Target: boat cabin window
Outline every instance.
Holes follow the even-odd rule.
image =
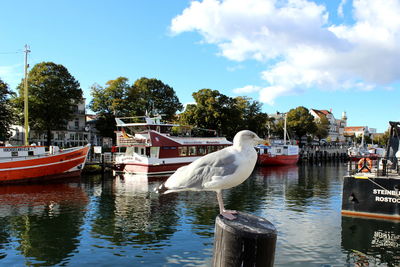
[[[187,156],[187,147],[180,147],[178,148],[179,152],[179,156]]]
[[[128,147],[118,147],[118,151],[116,152],[124,153],[122,152],[126,152],[127,148]]]
[[[199,146],[198,149],[198,155],[205,155],[206,153],[206,147],[202,146]]]
[[[17,157],[18,156],[18,152],[16,151],[12,151],[11,154],[12,157]]]
[[[217,146],[207,146],[207,150],[209,154],[210,153],[216,151],[217,151]]]
[[[34,155],[34,151],[28,151],[28,156],[33,156]]]
[[[145,155],[145,149],[144,148],[140,148],[140,153],[141,155]]]
[[[188,153],[189,151],[188,155],[191,156],[195,156],[197,154],[196,151],[196,146],[192,146],[188,147]]]
[[[138,147],[134,147],[134,152],[138,154],[139,152],[139,148]]]
[[[125,155],[129,155],[133,154],[133,149],[134,151],[133,147],[127,147],[125,153],[127,154]]]

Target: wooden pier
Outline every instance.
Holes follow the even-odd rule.
[[[312,147],[304,147],[300,149],[300,155],[299,162],[306,163],[324,162],[339,161],[345,161],[349,160],[347,153],[348,146],[314,146]],[[109,152],[104,153],[91,155],[86,162],[84,172],[91,173],[96,173],[103,172],[113,169],[115,157],[116,154]]]
[[[86,173],[103,173],[107,170],[111,170],[113,168],[114,164],[113,156],[111,152],[107,152],[100,154],[96,154],[88,158],[85,164],[85,166],[83,172]]]
[[[318,162],[341,161],[347,161],[349,158],[347,153],[347,149],[349,149],[345,146],[318,146],[314,147],[304,147],[300,149],[300,162],[307,162],[311,163]]]

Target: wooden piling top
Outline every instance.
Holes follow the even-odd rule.
[[[216,224],[224,230],[229,232],[235,235],[246,238],[253,238],[256,236],[262,238],[270,237],[275,236],[276,238],[277,232],[275,226],[270,222],[266,219],[254,215],[241,212],[238,211],[238,214],[235,215],[237,218],[233,220],[229,220],[225,218],[221,215],[218,215],[216,219]]]

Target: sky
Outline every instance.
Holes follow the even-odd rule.
[[[28,61],[31,67],[40,62],[52,62],[64,65],[80,84],[88,105],[91,99],[90,87],[96,83],[102,86],[108,81],[121,76],[128,78],[130,83],[142,77],[155,78],[172,87],[182,104],[193,103],[192,93],[204,88],[216,90],[231,97],[246,96],[263,103],[263,113],[286,112],[299,106],[308,108],[331,110],[335,118],[341,118],[342,112],[346,112],[349,126],[367,126],[383,132],[388,128],[388,121],[400,121],[400,0],[199,0],[195,1],[183,0],[64,0],[10,1],[0,0],[2,13],[0,17],[0,78],[14,90],[23,77],[24,55],[23,50],[26,43],[30,48]]]

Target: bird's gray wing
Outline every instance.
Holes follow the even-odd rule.
[[[178,169],[176,173],[168,179],[166,185],[169,189],[176,190],[199,190],[206,189],[203,185],[218,177],[223,177],[228,176],[234,173],[238,167],[235,154],[231,152],[231,149],[225,147],[225,149],[209,154],[197,160],[183,169],[182,170]]]

